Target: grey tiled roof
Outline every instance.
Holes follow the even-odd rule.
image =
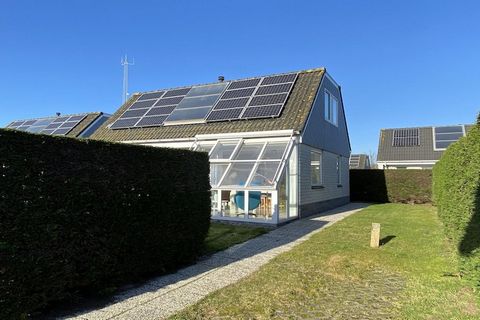
[[[103,124],[90,138],[111,141],[145,140],[187,138],[192,138],[199,134],[206,134],[229,133],[259,131],[280,130],[291,129],[299,131],[303,130],[306,121],[308,116],[325,70],[323,67],[318,69],[300,71],[296,82],[287,101],[280,117],[274,118],[243,120],[167,126],[143,128],[117,129],[114,130],[107,127],[111,124],[131,105],[138,99],[141,94],[136,94],[115,112],[112,117]]]
[[[433,127],[419,127],[419,145],[415,146],[399,147],[394,147],[392,143],[393,141],[393,132],[398,128],[382,129],[380,132],[379,144],[377,156],[377,161],[404,161],[439,160],[443,153],[442,149],[438,151],[434,150]],[[473,125],[465,125],[467,133],[472,126]]]

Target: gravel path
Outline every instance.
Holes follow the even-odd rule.
[[[86,319],[90,320],[103,319],[162,319],[172,315],[186,307],[197,302],[212,292],[234,283],[251,274],[278,255],[291,249],[298,244],[309,239],[311,235],[356,212],[366,207],[366,204],[356,203],[352,203],[321,214],[304,219],[295,221],[268,233],[232,247],[224,251],[215,254],[193,265],[180,270],[176,273],[156,278],[139,287],[127,290],[113,297],[113,303],[98,309],[79,312],[63,319]]]

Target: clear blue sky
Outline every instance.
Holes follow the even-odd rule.
[[[135,56],[135,66],[131,68],[130,92],[216,81],[217,76],[221,74],[230,79],[324,66],[342,87],[353,152],[376,152],[380,128],[461,123],[471,123],[480,109],[480,2],[476,1],[233,1],[108,1],[74,0],[70,1],[0,0],[0,126],[4,126],[12,120],[51,115],[58,111],[65,114],[92,111],[114,112],[121,104],[122,82],[121,55]]]

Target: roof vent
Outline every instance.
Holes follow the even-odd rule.
[[[225,80],[224,76],[220,75],[219,77],[218,75],[218,80],[219,82],[223,82]]]
[[[58,117],[62,114],[60,112],[56,112],[56,116]]]

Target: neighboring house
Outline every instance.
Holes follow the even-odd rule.
[[[370,169],[371,165],[369,155],[365,154],[352,154],[350,157],[349,168],[352,169]]]
[[[431,169],[438,160],[449,145],[465,135],[474,125],[452,125],[450,126],[404,128],[382,129],[380,133],[379,145],[377,159],[377,165],[379,169]]]
[[[220,82],[134,94],[91,138],[160,147],[182,148],[209,153],[212,208],[212,219],[277,224],[323,211],[349,202],[349,182],[348,165],[350,146],[340,87],[328,74],[325,68],[238,80],[225,81],[219,76]]]
[[[71,137],[77,137],[86,138],[92,135],[111,115],[100,112],[94,112],[92,113],[86,113],[70,115],[58,115],[50,117],[39,118],[24,120],[16,120],[6,126],[6,128],[24,131],[34,133],[39,133],[53,135],[61,135]]]

